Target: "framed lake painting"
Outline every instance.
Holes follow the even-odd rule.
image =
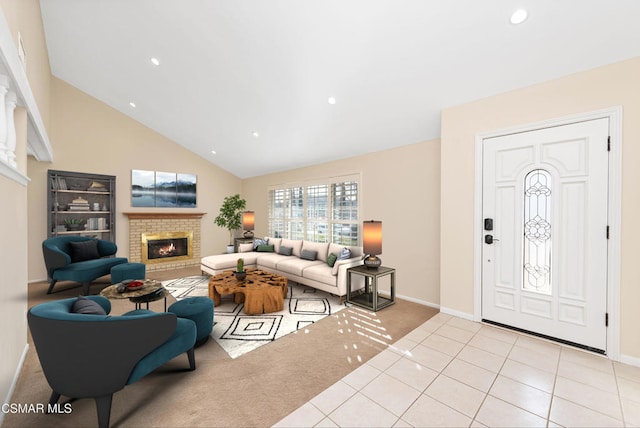
[[[186,174],[156,171],[132,170],[132,207],[169,207],[192,208],[196,208],[197,182],[196,174]]]

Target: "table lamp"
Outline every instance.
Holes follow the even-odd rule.
[[[254,229],[255,217],[255,213],[252,211],[246,211],[242,213],[242,226],[245,231],[243,235],[245,239],[250,239],[254,237],[254,233],[251,231]]]
[[[376,256],[382,253],[382,221],[371,221],[363,221],[363,240],[364,264],[367,268],[376,269],[381,265],[381,259]]]

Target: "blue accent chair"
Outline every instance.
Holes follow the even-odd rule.
[[[194,321],[178,318],[172,313],[158,313],[146,310],[135,310],[120,316],[109,316],[111,305],[108,299],[101,296],[86,296],[102,307],[107,315],[82,314],[70,312],[77,298],[72,298],[40,304],[31,308],[27,313],[28,323],[43,372],[53,391],[48,404],[56,404],[61,395],[73,398],[94,398],[96,402],[99,427],[108,427],[113,393],[118,391],[142,378],[175,357],[186,352],[189,360],[189,370],[195,370],[194,346],[196,339],[196,327]]]
[[[110,274],[111,268],[116,265],[128,262],[127,258],[117,257],[111,257],[118,251],[115,243],[108,241],[83,236],[69,235],[50,238],[43,241],[42,246],[49,284],[47,294],[51,294],[55,284],[60,280],[76,281],[83,285],[83,294],[88,296],[91,282],[100,277]],[[97,240],[97,257],[93,259],[73,262],[72,242],[82,242],[91,240]]]

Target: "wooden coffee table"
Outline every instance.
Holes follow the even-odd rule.
[[[214,306],[220,305],[221,301],[221,295],[226,294],[234,294],[234,302],[237,304],[244,303],[244,310],[245,314],[253,315],[280,311],[283,309],[284,297],[286,297],[288,290],[286,277],[256,269],[246,269],[247,274],[244,281],[238,281],[232,271],[225,271],[210,278],[209,285],[209,296],[214,302]]]

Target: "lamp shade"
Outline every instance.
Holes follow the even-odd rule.
[[[249,231],[254,229],[255,217],[255,213],[252,211],[246,211],[242,213],[242,224],[243,230],[245,230]]]
[[[382,254],[382,221],[375,221],[363,221],[363,250],[364,254],[369,255],[377,255]]]

